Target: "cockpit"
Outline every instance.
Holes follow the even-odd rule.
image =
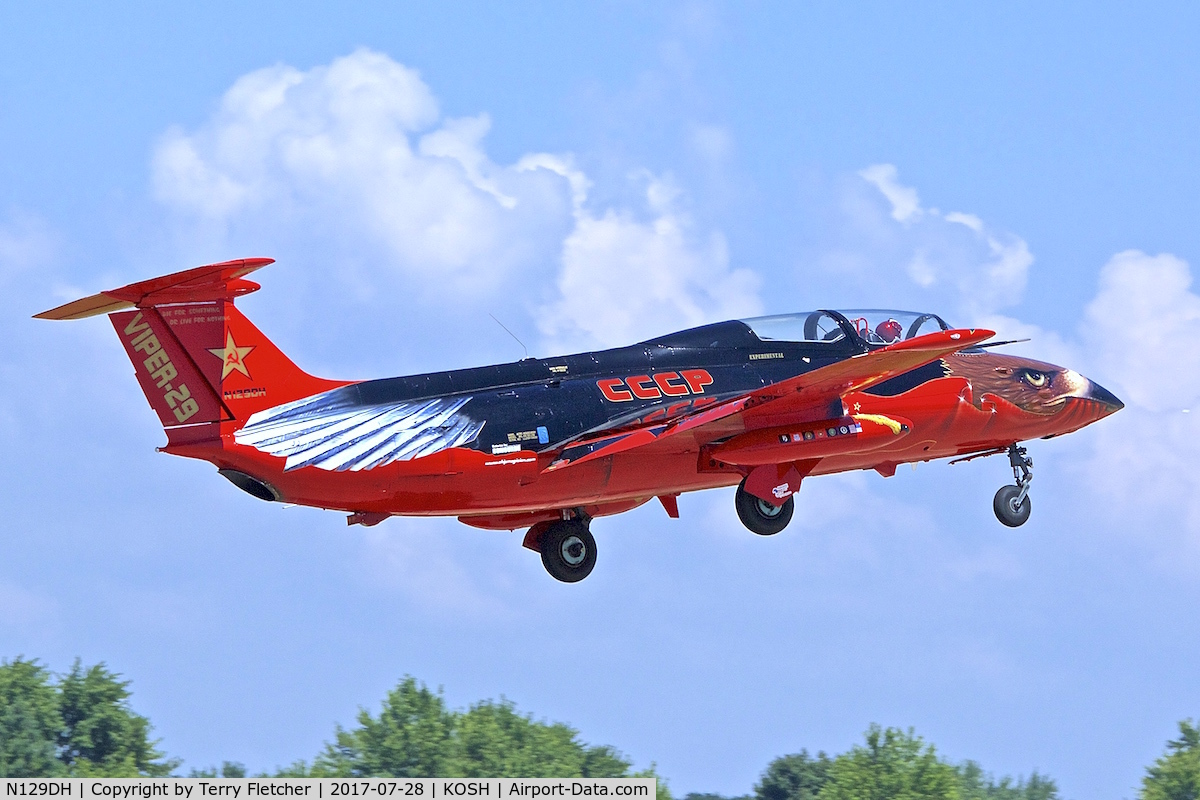
[[[848,328],[869,345],[883,346],[941,330],[949,329],[947,323],[935,314],[881,309],[856,309],[837,311],[819,311],[741,319],[761,341],[814,342],[836,342],[846,338]]]

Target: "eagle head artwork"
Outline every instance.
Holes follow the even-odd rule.
[[[1060,416],[1063,433],[1076,429],[1120,410],[1124,405],[1117,397],[1103,387],[1073,370],[1039,361],[975,349],[955,353],[943,359],[945,374],[968,379],[972,386],[974,404],[979,407],[991,397],[999,398],[1029,414],[1041,417]]]

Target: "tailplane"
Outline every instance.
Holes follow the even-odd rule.
[[[318,378],[301,370],[234,306],[234,299],[260,287],[242,276],[273,262],[268,258],[237,260],[199,267],[103,292],[39,314],[35,318],[69,320],[107,313],[130,358],[143,391],[165,428],[244,420],[255,412],[345,384]]]

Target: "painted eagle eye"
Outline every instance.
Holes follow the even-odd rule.
[[[1043,388],[1047,383],[1047,376],[1042,372],[1034,370],[1024,370],[1022,378],[1034,388]]]

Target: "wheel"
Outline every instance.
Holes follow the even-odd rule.
[[[1000,522],[1009,527],[1018,527],[1024,524],[1029,518],[1031,511],[1031,499],[1027,495],[1018,507],[1016,502],[1021,490],[1015,485],[1007,485],[1000,488],[995,495],[993,505],[995,515]]]
[[[551,576],[562,582],[577,582],[588,576],[594,567],[596,559],[596,543],[585,522],[578,520],[554,522],[541,537],[540,551],[544,567]]]
[[[752,532],[759,535],[772,535],[780,532],[790,523],[794,510],[793,497],[789,496],[780,506],[773,505],[746,492],[744,488],[745,480],[740,484],[735,499],[735,506],[739,517],[744,526]]]

